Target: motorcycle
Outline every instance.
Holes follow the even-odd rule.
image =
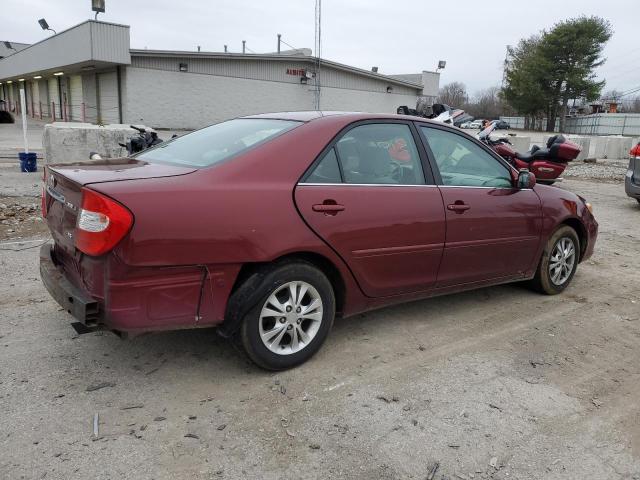
[[[432,104],[434,105],[424,107],[420,110],[416,109],[411,109],[406,106],[398,106],[396,114],[416,116],[429,119],[450,125],[454,125],[465,113],[462,109],[454,109],[445,104]]]
[[[118,146],[125,148],[128,156],[142,151],[163,142],[163,140],[159,138],[157,132],[152,129],[147,130],[147,129],[131,125],[129,127],[139,132],[125,142],[127,143],[118,142]],[[90,152],[89,157],[92,160],[101,160],[102,156],[96,152]],[[179,135],[175,134],[171,138],[175,138]]]
[[[509,140],[504,138],[494,140],[489,137],[496,127],[496,122],[492,122],[489,126],[478,134],[477,138],[489,146],[518,170],[526,169],[535,174],[537,182],[549,185],[562,180],[560,176],[566,168],[569,162],[577,158],[581,151],[581,147],[567,139],[562,135],[554,135],[548,140],[545,149],[535,145],[525,153],[520,153],[515,150]]]
[[[152,129],[148,130],[144,128],[133,126],[135,125],[130,125],[130,127],[138,132],[135,136],[131,137],[125,144],[119,142],[119,146],[126,148],[128,155],[140,152],[150,147],[163,142],[163,140],[159,138],[156,131]]]

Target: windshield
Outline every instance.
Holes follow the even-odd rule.
[[[235,119],[204,128],[159,145],[136,156],[137,159],[159,163],[166,163],[198,167],[208,167],[245,151],[254,146],[267,141],[301,124],[301,122],[285,120],[267,119]]]

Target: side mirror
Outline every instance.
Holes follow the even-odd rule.
[[[522,169],[518,171],[517,184],[517,188],[524,189],[529,189],[533,188],[536,184],[536,178],[534,174],[526,169]]]

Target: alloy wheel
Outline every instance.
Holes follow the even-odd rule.
[[[567,282],[572,273],[576,258],[576,251],[574,243],[569,237],[563,237],[558,240],[553,249],[549,261],[549,275],[551,280],[555,285],[560,286]]]
[[[272,352],[279,355],[289,355],[301,351],[310,344],[320,328],[323,316],[323,304],[319,293],[311,284],[301,281],[294,281],[283,284],[270,294],[264,304],[260,313],[259,324],[259,334],[265,346]]]

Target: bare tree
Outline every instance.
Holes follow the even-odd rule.
[[[460,107],[466,103],[468,99],[468,96],[466,90],[466,86],[460,82],[452,82],[439,89],[439,94],[436,100],[436,103],[440,103],[448,105],[452,107]]]
[[[465,111],[476,118],[493,119],[497,118],[505,113],[505,107],[500,96],[500,88],[495,86],[477,92],[473,99],[464,106]]]

